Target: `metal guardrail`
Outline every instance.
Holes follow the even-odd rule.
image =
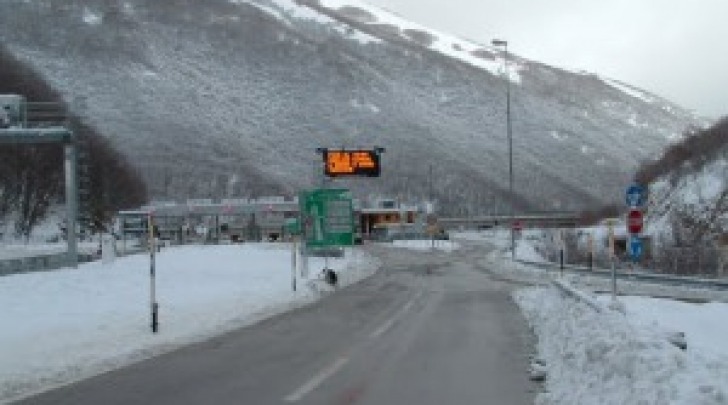
[[[562,293],[567,295],[577,300],[578,301],[583,302],[589,306],[597,312],[602,312],[604,308],[595,300],[591,298],[583,292],[574,288],[571,286],[559,280],[552,280],[552,285],[556,286]]]
[[[577,289],[570,285],[559,280],[552,280],[552,285],[556,287],[561,293],[577,301],[582,302],[590,307],[598,313],[603,313],[607,308],[613,310],[617,311],[624,315],[626,314],[626,310],[623,304],[613,300],[609,305],[604,306],[584,292]],[[668,342],[682,350],[687,350],[687,342],[684,332],[676,331],[668,331],[664,337]]]
[[[728,290],[728,280],[722,279],[721,280],[669,275],[621,269],[617,269],[616,275],[618,279],[632,281],[650,282],[675,286],[682,286],[697,287],[721,290]],[[611,270],[607,269],[595,268],[590,270],[588,267],[572,265],[564,265],[564,270],[576,273],[585,274],[608,278],[611,277]],[[549,270],[559,271],[560,267],[559,263],[543,262],[535,262],[517,259],[518,262],[529,265]]]

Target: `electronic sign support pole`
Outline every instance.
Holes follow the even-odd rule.
[[[297,262],[296,258],[297,252],[297,242],[294,235],[292,242],[292,289],[295,293],[296,289],[296,272]]]
[[[75,143],[72,141],[64,145],[65,190],[66,197],[67,219],[67,232],[68,254],[69,266],[76,268],[78,265],[77,230],[78,200],[78,186],[77,163],[77,151]]]
[[[427,212],[426,215],[434,215],[434,207],[433,194],[434,196],[433,187],[433,166],[431,163],[429,166],[429,205],[432,212]],[[429,232],[431,241],[431,249],[434,250],[435,248],[435,232]],[[429,223],[427,227],[431,226]]]
[[[126,227],[125,218],[124,220],[122,216],[121,230],[122,244],[122,255],[126,256],[127,252]]]
[[[616,258],[612,257],[611,262],[611,270],[612,292],[612,301],[616,300],[617,289],[616,272],[616,268],[615,259]]]

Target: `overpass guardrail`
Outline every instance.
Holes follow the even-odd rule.
[[[679,286],[696,287],[719,290],[723,291],[728,289],[728,279],[711,279],[671,275],[648,272],[619,268],[616,272],[616,278],[623,280],[645,282],[649,282],[673,286]],[[611,269],[595,268],[591,269],[584,266],[564,264],[564,271],[568,271],[574,273],[598,276],[607,278],[611,277]],[[551,271],[560,271],[560,264],[551,262],[538,262],[516,259],[517,262]]]

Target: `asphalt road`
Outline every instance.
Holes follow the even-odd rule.
[[[421,405],[494,404],[531,404],[540,387],[527,379],[528,355],[532,350],[532,340],[525,321],[509,296],[512,286],[494,278],[478,262],[487,247],[468,247],[453,253],[415,253],[405,250],[376,247],[367,248],[382,258],[384,267],[380,273],[357,285],[342,289],[314,304],[213,339],[24,400],[20,404],[147,404],[164,405],[203,404],[417,404]]]

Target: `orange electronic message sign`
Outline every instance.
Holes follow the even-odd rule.
[[[323,154],[325,166],[325,174],[330,177],[345,176],[357,176],[378,177],[380,174],[380,156],[377,150],[324,150]]]

